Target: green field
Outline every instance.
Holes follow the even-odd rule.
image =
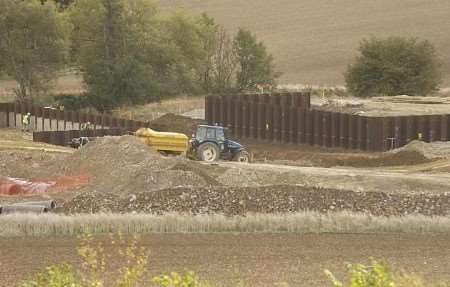
[[[194,13],[206,12],[231,31],[235,31],[238,27],[245,27],[255,32],[266,44],[275,57],[278,69],[284,74],[279,82],[293,84],[338,85],[343,84],[343,74],[347,65],[356,54],[359,42],[363,37],[406,36],[427,39],[435,45],[444,62],[444,86],[450,85],[450,36],[448,29],[450,25],[450,0],[378,0],[374,1],[360,0],[256,0],[249,1],[235,0],[220,1],[215,0],[159,0],[160,6],[165,11],[185,9]]]

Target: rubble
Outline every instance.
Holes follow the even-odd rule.
[[[390,216],[412,214],[420,214],[430,216],[450,216],[450,194],[429,194],[425,193],[413,195],[401,194],[389,194],[382,192],[356,192],[345,190],[337,190],[289,185],[279,185],[277,186],[249,187],[204,187],[200,188],[182,187],[135,193],[131,198],[125,198],[115,195],[100,193],[96,191],[79,193],[71,200],[63,204],[62,210],[70,213],[101,212],[141,212],[159,214],[170,212],[175,212],[191,214],[203,214],[218,213],[228,215],[244,215],[248,213],[283,213],[296,212],[308,210],[321,212],[340,211],[347,211],[367,213],[375,215]]]

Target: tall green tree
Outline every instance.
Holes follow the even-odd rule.
[[[152,43],[158,36],[158,24],[156,20],[156,10],[152,3],[146,0],[101,0],[97,1],[85,0],[78,0],[70,7],[70,17],[72,25],[72,51],[75,60],[83,74],[84,80],[96,107],[101,110],[106,110],[118,105],[142,103],[159,97],[159,88],[152,61],[152,53],[156,50]]]
[[[246,90],[255,90],[257,84],[273,84],[278,76],[280,75],[275,72],[272,55],[268,54],[267,50],[263,42],[258,42],[256,36],[249,31],[241,28],[238,32],[234,39],[234,43],[236,48],[239,65],[239,68],[237,74],[237,89],[241,91]]]
[[[201,48],[204,52],[203,58],[200,63],[199,80],[202,87],[205,92],[208,93],[212,92],[214,88],[214,61],[218,46],[219,38],[219,34],[221,31],[220,25],[216,24],[213,18],[210,18],[206,13],[202,13],[200,17],[197,18],[196,22],[198,27],[198,31],[201,43]]]
[[[202,86],[199,80],[202,69],[203,60],[206,58],[206,52],[203,48],[201,29],[195,18],[189,16],[181,12],[177,12],[163,22],[163,30],[167,31],[168,42],[173,45],[165,50],[170,51],[170,56],[167,60],[170,62],[171,68],[175,81],[170,84],[182,93],[197,93],[201,91]]]
[[[37,0],[30,0],[26,1],[16,0],[0,0],[0,69],[17,81],[18,87],[16,90],[16,94],[19,100],[24,100],[31,101],[36,97],[49,90],[54,82],[58,71],[64,66],[66,51],[66,33],[64,22],[61,15],[58,14],[55,4],[51,1],[43,4]]]
[[[439,62],[436,55],[434,47],[427,41],[419,41],[416,39],[409,39],[398,37],[389,37],[391,38],[381,39],[373,38],[369,40],[363,40],[360,45],[359,50],[360,54],[353,63],[349,66],[345,75],[346,83],[348,90],[357,97],[368,97],[380,95],[394,96],[403,94],[410,95],[425,95],[437,89],[439,85],[441,76],[439,70]]]

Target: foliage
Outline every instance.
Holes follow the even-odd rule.
[[[53,266],[46,268],[46,271],[41,273],[37,274],[37,280],[33,281],[24,282],[21,287],[80,287],[79,280],[72,266],[67,264],[65,264],[58,266]]]
[[[56,7],[51,1],[44,4],[37,0],[22,1],[14,0],[1,0],[0,5],[0,46],[0,70],[3,70],[8,75],[16,80],[18,84],[16,94],[19,100],[33,100],[33,98],[42,94],[50,89],[57,75],[57,71],[63,67],[65,61],[66,43],[66,28],[64,20],[58,13]]]
[[[348,265],[350,281],[348,285],[350,287],[395,287],[393,276],[385,264],[381,264],[374,260],[372,260],[370,266],[366,266],[362,264]],[[337,280],[329,271],[325,271],[333,283],[335,287],[344,287],[344,284]]]
[[[70,111],[74,111],[81,110],[90,106],[91,104],[90,98],[89,95],[85,94],[80,95],[66,94],[60,94],[58,95],[53,97],[53,103],[57,106],[64,106],[64,110]]]
[[[194,18],[189,17],[183,13],[179,12],[164,21],[163,26],[169,41],[172,45],[164,50],[171,52],[167,56],[167,60],[171,67],[170,71],[173,76],[173,81],[170,83],[172,87],[176,87],[175,93],[198,93],[200,90],[200,77],[202,61],[206,56],[206,52],[203,48],[199,27]]]
[[[372,258],[369,266],[361,264],[348,264],[349,282],[346,286],[334,276],[329,270],[325,270],[325,273],[332,283],[334,287],[346,287],[344,286],[353,287],[424,287],[437,286],[441,287],[450,286],[446,283],[430,284],[425,284],[423,280],[418,276],[413,274],[403,273],[397,274],[393,273],[385,263],[380,263],[373,259]]]
[[[213,74],[215,65],[214,66],[214,61],[217,49],[217,44],[218,40],[217,36],[220,30],[221,29],[219,25],[215,23],[214,19],[210,18],[205,12],[200,17],[196,19],[196,23],[201,44],[201,48],[204,52],[204,56],[201,60],[199,64],[199,80],[203,90],[207,93],[213,92],[214,84]]]
[[[263,42],[258,42],[256,36],[249,31],[241,28],[238,32],[234,39],[234,43],[236,48],[239,65],[239,69],[237,73],[237,87],[240,91],[247,90],[254,90],[258,84],[272,84],[273,86],[275,79],[280,76],[274,72],[273,56],[269,55]]]
[[[153,278],[152,282],[161,287],[208,287],[209,285],[200,281],[193,272],[188,272],[183,275],[181,275],[175,272],[173,272],[169,274],[171,275],[162,275]]]
[[[12,0],[1,0],[0,5],[0,33],[5,36],[0,39],[0,70],[20,83],[17,92],[21,99],[30,99],[49,90],[57,76],[56,72],[62,69],[66,63],[80,72],[87,87],[87,96],[82,100],[100,111],[111,110],[115,107],[159,101],[163,97],[182,95],[210,93],[228,93],[233,91],[254,89],[254,83],[273,83],[274,77],[272,59],[262,42],[257,42],[256,37],[247,31],[241,29],[234,40],[221,26],[205,14],[193,17],[180,12],[168,17],[160,15],[151,0],[76,0],[32,0],[28,1]],[[70,106],[78,104],[65,98]]]
[[[237,59],[236,50],[232,40],[223,27],[217,31],[215,41],[216,45],[216,49],[212,58],[212,67],[211,71],[212,87],[212,91],[216,93],[222,94],[232,92],[235,88],[235,75],[237,63]]]
[[[378,95],[384,95],[391,96],[403,94],[412,95],[425,95],[437,89],[440,81],[439,65],[434,48],[428,41],[419,41],[416,39],[408,39],[397,37],[390,37],[392,38],[382,39],[373,38],[369,40],[363,40],[359,49],[360,54],[356,59],[354,63],[349,66],[345,76],[348,90],[356,96],[361,97],[368,97]]]
[[[37,275],[36,280],[26,281],[20,287],[99,287],[112,286],[107,284],[106,263],[113,261],[111,254],[106,254],[103,245],[99,243],[95,244],[93,235],[85,235],[81,237],[81,243],[78,252],[82,261],[80,270],[74,269],[71,265],[65,264],[50,267],[44,272]],[[148,253],[146,249],[137,245],[138,241],[135,237],[131,242],[126,242],[119,233],[117,241],[112,237],[112,244],[117,246],[120,262],[124,262],[117,272],[118,276],[115,281],[115,287],[135,287],[145,278],[148,261]],[[120,246],[128,246],[124,249]]]
[[[158,37],[155,8],[149,1],[141,0],[124,1],[120,0],[103,0],[99,1],[79,0],[74,3],[69,10],[72,26],[72,50],[74,57],[82,72],[90,94],[95,95],[97,108],[101,110],[109,109],[117,105],[142,103],[159,97],[158,93],[159,87],[155,80],[156,77],[150,60],[154,39]]]

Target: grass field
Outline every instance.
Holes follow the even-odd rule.
[[[437,48],[444,61],[444,85],[450,85],[450,35],[446,27],[450,27],[450,0],[433,0],[429,1],[417,0],[382,0],[372,1],[350,0],[255,0],[251,1],[233,0],[222,1],[206,0],[160,0],[159,2],[163,10],[185,9],[194,13],[206,12],[231,31],[235,31],[239,27],[244,27],[256,32],[257,36],[265,42],[275,57],[278,69],[284,73],[280,82],[325,85],[338,85],[344,83],[342,74],[355,55],[360,40],[365,37],[406,36],[430,40]]]

